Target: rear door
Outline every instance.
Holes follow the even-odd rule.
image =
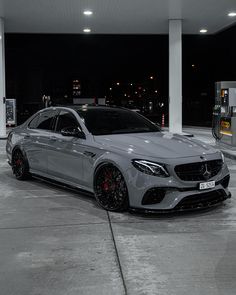
[[[35,116],[28,126],[27,133],[25,137],[24,144],[24,149],[26,152],[29,163],[30,169],[34,172],[38,172],[47,173],[47,154],[48,146],[50,139],[52,135],[52,131],[54,127],[54,123],[57,112],[54,108],[49,110],[46,110],[42,112]]]

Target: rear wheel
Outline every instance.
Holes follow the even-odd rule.
[[[17,149],[18,150],[15,150],[12,156],[12,167],[13,173],[18,180],[24,180],[29,178],[30,177],[29,168],[28,162],[26,157],[23,154],[21,150]]]
[[[97,201],[100,206],[106,210],[111,211],[123,211],[128,209],[128,190],[126,185],[125,180],[121,172],[114,165],[110,164],[105,164],[100,167],[95,175],[94,187],[95,195]]]

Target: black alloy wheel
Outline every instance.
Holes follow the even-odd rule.
[[[125,180],[118,168],[111,164],[103,164],[98,170],[95,176],[94,186],[95,196],[97,201],[100,206],[106,210],[111,211],[124,211],[128,209],[128,190],[126,185]]]
[[[27,159],[24,156],[22,152],[18,149],[14,151],[12,158],[12,167],[13,173],[18,180],[24,180],[28,178],[29,178],[30,174],[29,171],[29,167]]]

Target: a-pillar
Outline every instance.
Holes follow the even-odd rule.
[[[5,55],[4,36],[4,22],[2,18],[0,18],[0,139],[5,138],[6,138],[6,111],[5,92]]]
[[[169,131],[173,133],[182,133],[182,20],[169,20]]]

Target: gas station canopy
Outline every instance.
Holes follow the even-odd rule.
[[[231,25],[235,20],[235,18],[229,17],[228,13],[236,11],[236,0],[130,0],[34,0],[0,0],[0,17],[4,18],[5,30],[6,33],[83,33],[84,28],[89,27],[94,34],[168,34],[168,19],[182,19],[182,34],[198,34],[200,29],[206,28],[209,34],[213,34]],[[83,11],[87,9],[92,10],[93,16],[87,16],[83,15]]]
[[[5,86],[5,56],[4,33],[31,33],[78,34],[82,33],[103,34],[169,34],[169,128],[170,132],[181,134],[182,130],[182,34],[195,34],[202,33],[214,34],[224,29],[233,24],[236,18],[236,0],[36,0],[0,0],[0,138],[6,137],[6,112],[5,99],[6,95]]]

